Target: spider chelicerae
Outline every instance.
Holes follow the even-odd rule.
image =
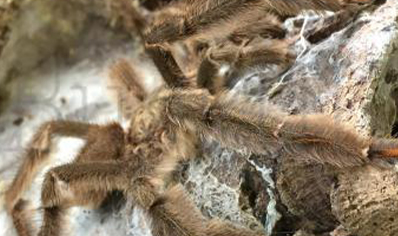
[[[112,191],[121,191],[127,199],[145,210],[152,220],[152,235],[264,235],[257,232],[215,219],[206,219],[185,194],[183,188],[174,182],[171,176],[179,162],[194,156],[200,136],[211,136],[227,147],[247,150],[253,153],[266,154],[275,150],[282,150],[292,156],[304,157],[311,161],[327,164],[339,168],[344,168],[363,165],[377,160],[398,157],[398,144],[392,140],[362,137],[351,129],[322,115],[286,115],[270,104],[256,104],[243,97],[232,96],[223,91],[234,84],[242,71],[265,65],[276,65],[285,70],[295,58],[288,50],[289,43],[283,40],[285,33],[281,24],[282,18],[299,13],[303,10],[336,11],[352,8],[370,1],[336,0],[187,0],[173,2],[152,13],[149,17],[140,15],[139,11],[133,8],[131,18],[140,33],[146,52],[152,59],[165,81],[165,86],[149,94],[142,86],[133,66],[123,59],[115,63],[110,70],[110,79],[119,87],[118,92],[124,103],[122,111],[130,121],[129,129],[125,130],[117,123],[98,125],[66,120],[58,120],[45,123],[38,130],[27,149],[20,169],[6,193],[6,207],[20,236],[33,235],[26,208],[28,201],[21,197],[49,156],[51,140],[56,136],[66,136],[84,139],[86,143],[72,163],[53,168],[46,173],[42,189],[41,201],[44,211],[43,222],[38,235],[60,235],[63,228],[63,217],[67,209],[74,206],[84,206],[99,207]],[[181,53],[175,45],[184,41],[185,53]],[[227,72],[219,73],[225,64],[229,65]]]

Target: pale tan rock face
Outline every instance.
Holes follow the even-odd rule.
[[[318,164],[300,163],[291,157],[287,157],[284,161],[282,161],[278,169],[277,180],[277,188],[282,201],[288,208],[291,213],[299,217],[302,221],[298,227],[300,227],[309,231],[331,231],[339,224],[336,218],[332,213],[330,199],[330,187],[333,185],[336,175],[322,165]]]
[[[309,47],[309,51],[299,58],[284,78],[285,85],[271,100],[289,112],[303,114],[318,112],[329,114],[337,120],[347,122],[365,136],[373,135],[380,136],[389,135],[396,118],[396,62],[397,24],[396,20],[398,3],[394,1],[388,1],[372,13],[364,14],[344,29]],[[336,203],[329,198],[333,190],[341,194],[340,198],[347,198],[352,195],[347,195],[351,186],[358,180],[357,174],[350,175],[350,170],[342,172],[308,163],[303,163],[292,161],[298,157],[282,157],[276,172],[277,189],[282,204],[286,206],[289,212],[298,217],[295,221],[296,225],[319,234],[326,233],[328,227],[337,227],[341,222],[345,227],[345,234],[362,235],[362,231],[372,234],[369,229],[377,226],[361,227],[362,223],[373,217],[374,213],[369,214],[366,204],[359,206],[364,210],[355,211],[349,207],[349,202],[343,210],[347,217],[330,210]],[[359,190],[365,192],[373,192],[374,208],[381,212],[386,211],[386,215],[393,215],[388,206],[391,202],[383,203],[375,198],[383,199],[382,194],[375,185],[365,185],[366,181],[360,181]],[[382,217],[384,229],[373,235],[397,235],[393,230],[395,222]],[[372,174],[382,181],[385,172],[378,170],[373,170]],[[394,194],[397,185],[387,180],[386,183]],[[249,85],[241,83],[242,88],[247,92],[253,91]],[[265,90],[269,89],[269,83],[256,83],[264,85]],[[365,170],[358,169],[359,173],[368,174]],[[344,234],[340,231],[334,231],[336,235]],[[391,171],[390,178],[396,173]],[[343,177],[345,183],[340,183]]]
[[[335,118],[349,123],[365,136],[371,135],[382,136],[389,135],[396,118],[396,62],[397,24],[395,20],[398,13],[398,4],[394,1],[388,1],[384,5],[371,14],[362,16],[345,30],[337,33],[312,48],[302,60],[297,62],[295,73],[291,75],[290,85],[274,98],[277,103],[282,104],[291,110],[301,113],[317,111],[330,114]],[[330,224],[337,218],[336,224],[342,223],[348,235],[398,235],[396,228],[396,195],[397,191],[396,172],[377,169],[366,167],[355,170],[337,171],[334,176],[327,168],[317,169],[310,165],[306,168],[302,168],[303,164],[293,164],[289,159],[282,160],[282,167],[290,165],[295,174],[286,173],[285,168],[279,169],[279,186],[278,190],[282,197],[282,202],[296,215],[307,218],[315,214],[320,217],[312,223],[323,222]],[[308,191],[313,188],[314,197],[303,206],[303,196],[312,196]],[[327,206],[332,206],[332,216]],[[301,190],[300,186],[308,186]],[[312,208],[310,206],[324,206]],[[316,232],[321,229],[315,227]],[[334,231],[338,235],[343,233]],[[308,209],[314,209],[307,213]]]
[[[369,167],[349,171],[340,175],[338,181],[338,185],[332,192],[332,199],[333,211],[341,223],[354,235],[369,236],[373,235],[388,236],[398,235],[398,174],[394,171],[385,170],[385,171]]]

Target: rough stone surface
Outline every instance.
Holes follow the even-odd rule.
[[[355,19],[342,30],[336,32],[315,44],[307,44],[305,50],[301,46],[303,42],[297,42],[295,49],[300,56],[290,70],[281,76],[274,78],[261,73],[249,74],[236,85],[235,90],[258,98],[256,100],[267,99],[280,106],[284,110],[292,114],[305,114],[319,112],[329,114],[337,120],[351,125],[359,132],[364,135],[386,136],[390,134],[396,113],[394,91],[397,85],[396,74],[396,55],[395,51],[397,34],[397,24],[396,20],[398,3],[394,1],[387,1],[384,5],[374,11],[363,13]],[[269,225],[267,220],[277,215],[264,213],[263,217],[257,217],[266,228],[275,226],[274,232],[292,230],[302,227],[317,233],[332,231],[340,224],[331,210],[330,194],[339,174],[334,170],[312,164],[298,162],[282,153],[276,153],[279,165],[271,161],[269,156],[257,156],[254,161],[259,167],[263,167],[263,163],[267,163],[273,174],[268,176],[277,183],[277,191],[273,194],[278,202],[278,210],[282,215],[277,225]],[[224,151],[211,154],[217,164],[221,157],[230,151]],[[291,20],[297,23],[286,23],[287,27],[298,24],[302,19],[298,18]],[[242,169],[232,166],[231,173],[243,172]],[[379,211],[388,210],[387,205],[379,204]],[[258,175],[258,169],[254,168],[250,175]],[[251,205],[251,212],[258,211],[255,205]],[[310,17],[310,21],[318,21],[317,17]],[[225,206],[222,212],[228,212],[229,206]],[[251,158],[250,154],[242,156],[246,159]],[[230,164],[218,169],[231,168]],[[213,176],[217,176],[219,172],[213,171]],[[253,195],[262,196],[261,191]],[[279,82],[277,89],[272,86]],[[199,205],[203,205],[208,201],[204,200]],[[218,217],[229,218],[222,214]],[[347,231],[352,229],[347,225]],[[293,28],[290,32],[298,31]],[[269,186],[264,179],[265,186]],[[287,207],[286,211],[281,205]],[[212,175],[206,172],[206,176]],[[390,235],[388,231],[384,235]],[[238,155],[229,155],[233,157]]]
[[[341,223],[355,235],[367,236],[380,235],[391,236],[398,235],[398,174],[394,171],[387,170],[383,171],[371,167],[367,167],[352,171],[349,171],[339,176],[338,187],[332,191],[332,195],[333,211]]]
[[[295,236],[314,236],[316,235],[300,230],[293,235]]]
[[[336,33],[327,39],[313,46],[291,70],[293,73],[285,77],[284,81],[287,85],[272,100],[294,113],[322,112],[331,115],[337,120],[349,123],[364,135],[388,136],[395,121],[396,108],[393,92],[397,85],[397,78],[392,78],[395,72],[397,28],[397,1],[387,1],[387,3],[379,8],[374,12],[361,17],[342,31]],[[324,206],[325,208],[314,208],[316,215],[321,218],[311,220],[316,224],[321,221],[331,224],[333,217],[328,211],[321,210],[330,207],[330,202],[326,196],[335,185],[341,186],[335,190],[343,195],[348,193],[351,185],[358,180],[352,170],[345,172],[339,176],[337,184],[332,181],[329,172],[322,169],[311,171],[311,167],[302,169],[299,164],[296,169],[294,164],[290,164],[298,178],[289,178],[291,186],[287,184],[278,188],[278,190],[288,206],[294,205],[290,210],[297,215],[304,216],[298,212],[304,212],[311,206]],[[375,216],[366,210],[368,208],[363,201],[355,212],[348,213],[353,209],[348,207],[344,209],[345,214],[355,215],[356,225],[352,222],[344,225],[347,230],[362,236],[356,227],[360,228],[372,235],[398,235],[394,230],[394,222],[385,221],[384,231],[378,231],[378,234],[372,234],[370,229],[376,226],[363,227],[362,223]],[[390,202],[383,202],[379,200],[383,194],[373,185],[365,185],[366,181],[360,181],[361,191],[378,193],[368,199],[375,204],[378,212],[390,214]],[[312,200],[300,207],[301,196],[306,194],[310,186],[314,188],[313,193],[322,192],[324,197],[316,193]],[[384,173],[379,170],[373,170],[373,177],[381,180]],[[391,187],[392,192],[396,192],[397,185],[387,181],[386,185]],[[341,183],[339,178],[346,178],[353,182]],[[286,178],[281,171],[278,182]],[[311,173],[312,179],[304,177],[307,172]],[[347,204],[351,203],[351,199],[346,195]],[[305,213],[307,219],[313,212]],[[359,173],[366,175],[363,170],[358,169]],[[347,192],[339,191],[339,188],[347,189]],[[323,229],[316,227],[315,232]],[[308,186],[301,190],[299,186]],[[342,216],[338,215],[338,219],[343,220]],[[290,161],[285,159],[281,162]],[[394,176],[395,172],[389,174]]]
[[[326,167],[319,164],[303,163],[297,162],[293,157],[289,157],[282,161],[278,169],[277,180],[277,186],[282,201],[288,208],[291,213],[298,216],[301,222],[296,222],[298,228],[304,228],[310,231],[332,231],[339,223],[331,211],[330,194],[330,186],[332,186],[336,175],[326,168]]]

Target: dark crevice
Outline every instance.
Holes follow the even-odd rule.
[[[5,110],[8,104],[10,95],[10,93],[5,87],[7,86],[3,86],[1,87],[0,88],[0,114]]]
[[[166,5],[172,1],[170,0],[142,0],[140,1],[143,6],[149,10],[153,11],[162,7]]]
[[[96,210],[99,214],[105,218],[112,215],[114,212],[118,212],[125,206],[126,200],[126,199],[124,195],[121,191],[112,191],[103,202],[100,207],[100,208]]]
[[[398,138],[398,123],[397,121],[393,124],[391,132],[391,136],[395,138]]]
[[[395,88],[391,93],[391,95],[390,95],[393,100],[395,104],[395,121],[393,125],[392,124],[391,132],[391,136],[397,138],[398,136],[398,118],[397,120],[398,114],[398,88]],[[396,80],[396,78],[393,79]],[[390,74],[389,72],[388,74]],[[387,81],[387,78],[386,79]]]

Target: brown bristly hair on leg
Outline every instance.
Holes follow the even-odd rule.
[[[267,41],[261,40],[254,40],[246,46],[241,48],[238,57],[234,60],[230,60],[231,64],[229,71],[225,76],[225,80],[224,85],[228,88],[232,88],[242,76],[249,72],[260,71],[272,66],[276,66],[279,71],[284,71],[290,67],[293,63],[296,57],[288,48],[288,42],[281,40],[271,40]]]
[[[226,146],[237,148],[243,148],[255,153],[266,153],[270,150],[280,149],[280,145],[276,135],[279,125],[283,123],[284,113],[270,104],[259,104],[252,103],[243,96],[238,96],[226,93],[220,93],[216,96],[212,96],[204,90],[185,91],[175,90],[168,99],[166,108],[169,119],[175,124],[183,128],[193,127],[198,133],[211,136]]]
[[[289,52],[286,41],[262,41],[258,42],[255,40],[247,45],[240,47],[230,43],[209,49],[208,53],[199,66],[197,78],[198,87],[207,88],[210,92],[214,94],[221,91],[226,88],[232,88],[236,83],[239,78],[249,71],[256,69],[262,69],[272,65],[278,66],[284,70],[292,64],[295,58],[293,54]],[[229,65],[228,73],[221,75],[219,74],[221,65]]]
[[[16,176],[5,193],[5,202],[8,211],[12,210],[17,202],[19,201],[23,193],[26,191],[33,181],[33,179],[41,170],[48,161],[50,157],[49,153],[52,142],[52,138],[56,136],[76,137],[78,138],[89,139],[91,130],[99,128],[98,126],[76,121],[58,120],[60,121],[49,121],[39,127],[31,141],[23,156],[23,159]]]
[[[195,127],[199,133],[211,136],[226,146],[239,149],[244,148],[248,151],[259,154],[263,154],[277,150],[282,150],[288,154],[304,161],[310,161],[329,165],[339,168],[346,168],[370,164],[373,158],[386,158],[391,157],[396,158],[397,146],[395,141],[385,141],[377,143],[369,138],[363,137],[352,128],[346,125],[337,122],[325,115],[301,115],[287,116],[276,107],[268,103],[253,103],[243,97],[224,93],[212,96],[205,92],[181,91],[175,91],[168,99],[167,107],[168,115],[173,123],[181,127]]]
[[[150,55],[167,85],[171,88],[190,87],[191,82],[184,74],[178,65],[172,54],[171,50],[161,45],[146,45],[146,52]]]
[[[165,18],[156,23],[147,30],[145,38],[147,43],[152,44],[168,42],[171,43],[179,40],[183,40],[213,28],[222,28],[223,24],[228,24],[231,20],[236,19],[248,12],[252,12],[257,11],[265,13],[272,11],[276,12],[280,15],[294,15],[299,13],[304,10],[329,11],[338,11],[359,3],[370,3],[370,0],[356,1],[353,5],[350,1],[342,0],[338,1],[334,0],[304,0],[300,1],[286,0],[275,1],[271,0],[246,0],[242,1],[236,0],[227,0],[214,1],[208,0],[206,1],[188,1],[185,10],[183,7],[182,13],[175,17]]]
[[[29,146],[24,152],[24,158],[22,163],[20,166],[15,178],[8,188],[5,193],[5,202],[7,211],[11,212],[20,199],[23,193],[26,191],[33,181],[34,178],[44,165],[49,159],[50,144],[51,134],[51,129],[54,129],[55,125],[50,122],[49,123],[42,125],[34,136]]]
[[[65,224],[62,219],[66,209],[75,206],[99,206],[112,191],[120,191],[145,210],[153,219],[152,229],[155,236],[164,235],[230,235],[235,233],[243,235],[254,235],[250,232],[224,223],[208,223],[180,187],[171,187],[174,183],[169,177],[178,165],[179,160],[185,160],[194,153],[195,141],[203,135],[213,137],[225,146],[259,154],[267,154],[277,151],[283,151],[297,158],[339,168],[358,166],[369,163],[372,155],[382,158],[382,154],[393,157],[397,151],[395,145],[386,148],[367,139],[350,129],[319,116],[288,116],[270,103],[253,103],[247,98],[220,92],[214,96],[204,89],[193,89],[174,57],[171,42],[193,37],[241,20],[245,14],[268,12],[273,6],[266,6],[272,1],[256,0],[240,0],[200,1],[188,0],[187,12],[170,13],[163,26],[157,23],[144,36],[143,29],[139,30],[142,37],[146,39],[145,46],[168,85],[148,95],[141,94],[139,76],[127,62],[115,67],[114,78],[128,93],[140,103],[137,109],[129,118],[130,126],[127,132],[118,124],[96,125],[81,122],[57,121],[48,123],[39,130],[30,146],[17,175],[6,193],[7,208],[22,235],[31,233],[24,215],[24,201],[20,196],[31,184],[35,174],[40,170],[41,164],[48,159],[49,142],[53,135],[71,136],[83,139],[87,142],[73,162],[50,169],[46,174],[43,183],[41,203],[44,210],[44,221],[39,235],[54,236],[62,233]],[[242,32],[243,39],[238,38],[239,53],[232,55],[220,53],[219,60],[227,60],[240,69],[263,63],[275,54],[267,54],[253,46],[257,39],[278,37],[280,24],[265,30],[265,36],[252,36],[250,31]],[[280,12],[288,12],[292,9],[309,7],[327,9],[346,1],[334,2],[327,0],[288,1],[284,0]],[[208,37],[213,46],[226,41],[230,29]],[[287,62],[282,57],[270,63]]]
[[[87,140],[87,145],[92,145],[97,137],[102,137],[101,142],[107,142],[112,145],[93,145],[90,149],[84,146],[81,150],[80,157],[89,154],[91,149],[94,152],[98,151],[98,147],[103,147],[102,154],[109,158],[118,158],[113,154],[117,154],[120,142],[116,140],[120,135],[121,127],[113,124],[101,127],[100,126],[76,121],[67,121],[59,120],[57,121],[51,121],[47,122],[41,126],[33,137],[27,149],[18,172],[12,183],[5,193],[5,199],[6,209],[12,217],[15,227],[20,235],[33,235],[33,228],[31,222],[31,215],[28,208],[29,202],[21,198],[24,193],[31,185],[36,174],[41,171],[45,164],[49,159],[49,155],[52,139],[56,136],[62,136],[79,138]],[[42,189],[42,194],[46,197],[55,191],[46,191],[46,189]],[[53,223],[49,222],[49,227],[52,228]],[[104,158],[101,156],[96,156],[93,158]],[[48,200],[51,201],[59,199],[57,198]],[[113,144],[117,148],[111,148]],[[46,200],[44,196],[41,201]],[[113,142],[109,143],[110,138]],[[51,216],[49,219],[54,220]],[[90,159],[85,160],[90,162]],[[91,199],[87,198],[88,202]],[[62,216],[62,211],[59,212]]]
[[[59,207],[50,207],[48,208],[44,208],[44,216],[43,220],[44,224],[43,224],[39,234],[38,235],[38,236],[47,235],[59,235],[59,233],[63,230],[65,230],[66,218],[66,210]]]
[[[213,236],[264,236],[266,235],[262,232],[257,232],[241,227],[236,226],[231,223],[227,223],[227,222],[216,219],[215,219],[208,221],[206,228],[206,235]]]
[[[369,162],[368,152],[370,143],[370,139],[361,137],[357,132],[347,125],[339,124],[329,117],[325,115],[299,115],[287,117],[277,133],[284,145],[284,149],[288,154],[305,158],[309,157],[314,160],[323,163],[328,163],[342,168],[346,167],[363,165]]]
[[[205,236],[205,220],[202,214],[184,192],[182,186],[177,185],[167,190],[161,195],[155,201],[148,211],[152,219],[152,232],[154,236],[170,235],[179,236],[183,236],[187,235],[194,236]]]
[[[34,226],[30,224],[30,220],[33,216],[33,212],[29,207],[30,203],[26,200],[20,199],[19,200],[15,205],[11,212],[12,217],[13,219],[13,223],[17,232],[18,232],[19,236],[31,236],[33,232],[35,232]]]
[[[348,0],[302,0],[298,1],[294,0],[282,0],[278,1],[270,0],[265,0],[263,3],[265,8],[272,10],[276,12],[280,15],[295,15],[299,14],[302,10],[313,10],[321,12],[326,11],[332,11],[334,12],[352,7],[356,7],[359,4],[369,4],[374,0],[360,0],[356,1]]]
[[[203,216],[186,194],[180,185],[176,185],[169,187],[165,186],[165,183],[160,179],[144,176],[134,180],[127,194],[133,199],[134,203],[144,209],[145,209],[151,220],[152,235],[157,236],[168,235],[183,236],[187,235],[198,236],[204,236],[205,220]]]
[[[171,43],[179,40],[183,40],[194,35],[202,32],[214,26],[224,22],[241,12],[244,12],[250,9],[254,9],[259,6],[253,2],[260,2],[261,0],[252,1],[249,3],[234,0],[225,1],[217,1],[218,4],[210,5],[213,7],[202,9],[203,2],[199,1],[200,2],[199,6],[192,6],[185,10],[186,15],[182,17],[180,16],[176,19],[172,18],[168,19],[167,18],[157,24],[153,25],[146,33],[146,39],[147,43],[152,44],[167,42]]]
[[[227,37],[228,39],[236,44],[241,44],[245,40],[250,40],[256,37],[259,37],[265,39],[281,39],[285,38],[286,34],[286,30],[282,27],[282,23],[277,17],[270,13],[265,15],[261,13],[259,16],[251,14],[247,16],[242,16],[241,21],[237,24],[233,30]]]
[[[139,101],[143,101],[146,97],[147,95],[145,90],[139,81],[141,80],[142,76],[143,75],[139,76],[130,63],[125,59],[120,58],[116,63],[115,63],[110,67],[110,71],[109,75],[110,79],[115,80],[117,79],[118,81],[124,83],[119,85],[122,89],[126,89],[128,94],[129,92],[131,97],[134,93],[134,95]]]
[[[143,75],[139,74],[132,64],[125,59],[120,59],[110,66],[109,72],[109,76],[108,85],[111,92],[116,94],[117,103],[122,113],[125,118],[130,118],[133,112],[138,105],[145,100],[148,95],[143,85],[141,84],[143,80]]]

